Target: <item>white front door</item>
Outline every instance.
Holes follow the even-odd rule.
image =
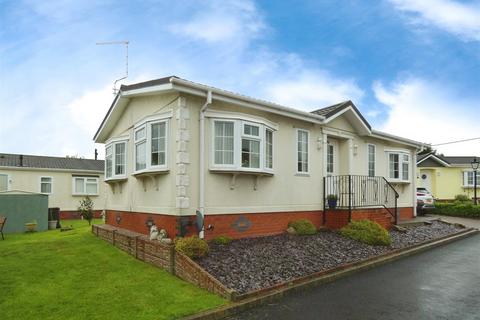
[[[432,187],[431,189],[432,184],[431,179],[432,181],[431,171],[429,170],[421,170],[420,172],[421,186],[425,188],[430,192],[432,192]]]
[[[0,174],[0,192],[3,191],[8,191],[9,188],[8,187],[9,182],[8,179],[8,175],[4,174]]]

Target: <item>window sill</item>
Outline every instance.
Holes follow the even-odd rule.
[[[405,185],[407,184],[411,184],[411,181],[399,180],[386,180],[391,184],[396,184],[400,185],[401,184]]]
[[[209,170],[214,173],[225,173],[230,174],[245,175],[266,176],[272,176],[275,174],[272,172],[268,171],[249,169],[251,170],[240,169],[228,168],[224,169],[220,168],[210,168]]]
[[[110,178],[103,180],[107,183],[115,183],[125,181],[128,179],[125,175],[125,177],[120,177]]]
[[[163,168],[165,169],[152,169],[137,171],[132,174],[132,175],[136,177],[149,176],[153,176],[163,174],[168,174],[170,170],[167,168]]]
[[[295,172],[295,176],[302,177],[310,177],[310,173],[304,172],[306,173],[301,172],[297,172],[296,174]]]
[[[98,194],[72,194],[72,196],[77,197],[87,197],[85,196],[92,197],[97,197],[100,195]]]
[[[462,188],[470,189],[474,189],[474,186],[472,185],[463,185]],[[479,189],[480,187],[480,181],[477,185],[477,189]]]

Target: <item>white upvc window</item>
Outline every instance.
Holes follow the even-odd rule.
[[[112,142],[106,145],[105,168],[105,174],[106,180],[113,179],[122,179],[126,178],[127,154],[127,141],[124,140]]]
[[[326,172],[327,170],[327,175],[330,176],[334,174],[334,154],[335,146],[331,143],[327,143],[327,165]]]
[[[475,184],[474,177],[474,172],[472,171],[464,171],[463,182],[464,187],[474,187],[474,182]],[[477,171],[477,187],[480,186],[480,171]]]
[[[98,195],[99,193],[99,181],[98,177],[73,177],[72,182],[73,180],[72,190],[73,190],[72,194],[75,195]]]
[[[296,133],[297,155],[297,173],[309,173],[309,148],[308,143],[309,145],[309,131],[301,129],[297,129]]]
[[[369,177],[374,177],[376,172],[376,146],[372,144],[367,144],[367,157],[368,169],[367,167]]]
[[[140,173],[144,171],[152,172],[153,171],[160,171],[167,170],[168,166],[168,119],[162,120],[153,120],[146,122],[134,129],[134,145],[135,143],[134,153],[135,165],[134,169],[135,173]]]
[[[273,129],[261,123],[257,123],[249,121],[226,119],[213,119],[212,126],[212,161],[211,168],[219,170],[247,171],[262,172],[273,172],[273,145],[274,133]]]
[[[404,152],[388,152],[388,176],[390,180],[401,182],[410,182],[410,155]]]
[[[47,177],[43,176],[41,177],[40,178],[40,193],[47,194],[51,194],[53,190],[53,178],[51,177]]]

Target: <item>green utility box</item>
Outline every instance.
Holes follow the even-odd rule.
[[[25,224],[36,220],[37,224],[36,231],[44,231],[48,230],[48,195],[15,191],[11,191],[9,192],[0,192],[0,215],[7,218],[3,231],[5,233],[18,233],[25,232],[26,230]]]

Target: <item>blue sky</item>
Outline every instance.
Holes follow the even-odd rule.
[[[92,138],[111,102],[113,81],[124,75],[124,50],[122,46],[95,46],[97,41],[130,40],[129,78],[123,83],[130,83],[172,75],[257,97],[309,111],[348,99],[353,100],[372,125],[377,129],[429,143],[438,143],[469,138],[480,137],[478,122],[480,90],[480,2],[444,0],[320,1],[111,1],[18,1],[0,0],[0,152],[31,154],[93,156],[94,145]],[[472,142],[439,147],[439,151],[452,155],[480,155],[480,139]]]

